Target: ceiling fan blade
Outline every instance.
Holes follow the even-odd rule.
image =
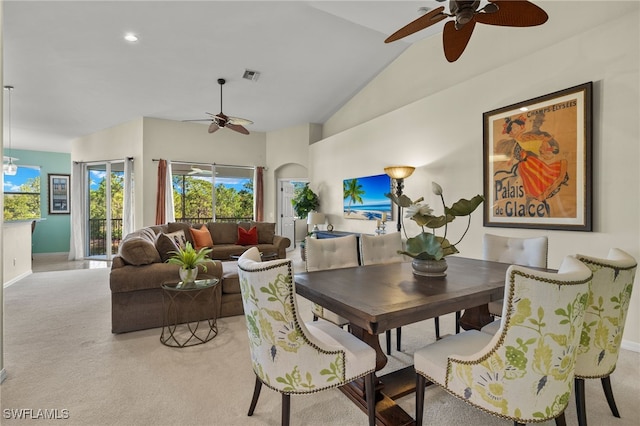
[[[463,53],[470,39],[475,27],[475,19],[472,19],[460,29],[456,30],[454,21],[450,21],[445,24],[443,35],[443,44],[445,56],[449,62],[455,62]]]
[[[546,12],[538,6],[526,0],[496,0],[490,2],[498,7],[497,12],[491,13],[477,13],[475,16],[477,22],[490,25],[520,27],[527,27],[540,25],[544,23],[548,20],[548,16]]]
[[[219,126],[214,122],[212,122],[208,129],[208,133],[213,133],[219,129]]]
[[[235,131],[243,134],[248,135],[250,134],[248,130],[241,125],[234,124],[228,123],[225,127]]]
[[[208,122],[212,120],[209,118],[206,119],[195,119],[183,120],[180,121],[184,122],[191,122],[206,121]]]
[[[446,18],[448,16],[442,13],[444,9],[443,5],[429,12],[406,25],[385,39],[385,43],[389,43],[403,38],[428,27]]]
[[[228,123],[231,124],[243,126],[252,124],[254,123],[250,120],[246,119],[237,117],[233,117],[229,116],[228,119]]]

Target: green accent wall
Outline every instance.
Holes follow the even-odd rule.
[[[40,166],[41,170],[41,216],[43,220],[37,223],[32,239],[33,243],[33,253],[52,253],[69,252],[70,246],[70,214],[58,214],[48,215],[48,174],[71,174],[71,155],[66,153],[35,151],[12,149],[10,155],[19,159],[15,164],[22,165]]]

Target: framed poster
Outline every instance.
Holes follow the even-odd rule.
[[[592,181],[591,153],[592,147],[592,81],[574,87],[487,112],[483,114],[484,152],[484,226],[592,231],[591,203]]]
[[[385,174],[343,180],[343,217],[351,219],[372,220],[382,220],[386,221],[391,219],[392,211],[392,201],[385,194],[391,192],[391,178]]]
[[[66,174],[48,174],[48,185],[49,207],[49,214],[70,214],[70,175]]]

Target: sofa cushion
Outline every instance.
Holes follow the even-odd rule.
[[[122,257],[127,264],[138,266],[154,263],[159,263],[161,259],[155,244],[148,239],[143,237],[129,237],[122,241],[119,248],[119,256]]]
[[[174,244],[179,248],[185,248],[187,242],[190,242],[193,247],[193,242],[188,239],[187,238],[184,232],[185,231],[180,230],[178,231],[172,232],[165,234],[168,237],[173,240]]]
[[[167,224],[167,234],[173,233],[179,231],[183,232],[187,241],[191,243],[191,245],[195,247],[195,245],[190,232],[191,225],[189,223],[179,222],[171,222]]]
[[[213,247],[213,241],[209,230],[204,224],[198,229],[190,228],[190,232],[195,245],[195,249],[198,250],[205,247]]]
[[[238,230],[237,232],[238,225],[237,223],[215,222],[210,222],[208,225],[211,235],[212,239],[216,245],[221,244],[236,244],[238,236]]]
[[[245,246],[246,245],[256,245],[258,242],[258,231],[256,227],[253,227],[246,231],[243,227],[238,226],[238,235],[237,244]]]
[[[226,262],[222,262],[222,291],[224,294],[237,293],[241,292],[240,288],[239,279],[237,268],[237,261],[230,261]]]
[[[177,251],[178,247],[175,242],[173,238],[163,233],[157,235],[155,243],[156,248],[159,254],[160,258],[162,262],[166,262],[173,254],[172,252]]]
[[[246,230],[248,230],[253,227],[257,227],[258,239],[257,244],[273,244],[273,240],[275,235],[275,231],[276,223],[266,222],[256,222],[252,221],[250,222],[240,222],[238,225]]]

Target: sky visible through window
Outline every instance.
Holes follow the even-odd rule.
[[[18,166],[18,171],[15,176],[4,175],[4,192],[7,193],[16,192],[20,192],[20,187],[26,183],[30,179],[40,177],[40,169],[35,167],[22,166]]]

